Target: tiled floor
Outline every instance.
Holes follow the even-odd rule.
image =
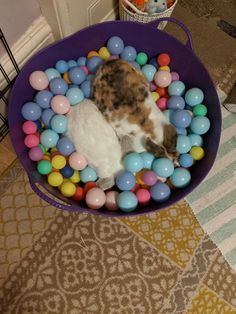
[[[9,167],[16,158],[16,155],[12,146],[9,134],[0,142],[0,175]]]

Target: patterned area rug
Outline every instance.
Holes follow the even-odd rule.
[[[0,313],[9,313],[20,314],[25,313],[44,314],[48,313],[69,314],[106,314],[115,313],[119,314],[136,313],[144,314],[171,313],[205,313],[236,314],[236,274],[228,265],[218,249],[204,232],[187,203],[182,201],[168,209],[144,216],[119,219],[101,218],[91,215],[63,212],[49,205],[35,195],[31,189],[24,171],[17,161],[0,179]]]

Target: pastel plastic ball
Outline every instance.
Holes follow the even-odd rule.
[[[97,176],[96,171],[92,168],[88,166],[87,167],[83,169],[80,173],[80,178],[83,183],[85,183],[91,181],[95,181],[97,180]]]
[[[49,69],[45,70],[45,74],[47,75],[49,82],[53,79],[56,78],[61,78],[61,77],[60,73],[55,69],[53,68],[47,68]]]
[[[44,146],[48,148],[52,148],[52,147],[56,146],[59,139],[59,135],[54,131],[50,129],[47,129],[43,131],[40,136],[40,141]]]
[[[46,160],[42,160],[38,163],[37,168],[38,172],[43,175],[46,175],[50,173],[52,169],[52,165],[51,165],[50,161]]]
[[[53,157],[51,161],[53,168],[57,169],[61,169],[65,167],[66,163],[66,158],[64,156],[60,155],[57,155]]]
[[[203,144],[203,140],[201,136],[197,134],[189,134],[188,137],[190,140],[191,146],[202,146]]]
[[[135,193],[137,198],[140,205],[144,206],[148,204],[151,198],[150,192],[146,189],[140,188],[142,189],[140,189]]]
[[[165,87],[169,86],[172,80],[170,72],[166,71],[158,70],[160,71],[157,71],[155,75],[154,80],[157,86],[158,85],[160,87]]]
[[[156,69],[153,65],[149,64],[145,64],[142,68],[142,72],[148,81],[151,82],[153,81],[155,74],[157,70]]]
[[[169,198],[171,193],[170,189],[168,185],[162,182],[158,182],[150,188],[150,190],[151,198],[157,202],[161,203],[165,201]]]
[[[157,105],[159,109],[163,111],[167,109],[167,99],[165,98],[161,98],[157,101]]]
[[[98,53],[101,59],[102,58],[104,60],[108,59],[110,57],[110,53],[108,49],[106,48],[108,47],[101,47],[98,52]]]
[[[60,78],[55,78],[50,81],[49,85],[51,92],[55,95],[65,95],[68,89],[68,85],[66,81],[64,79]]]
[[[32,87],[36,90],[43,90],[47,88],[49,83],[49,81],[47,75],[42,71],[35,71],[31,73],[29,77],[29,82]]]
[[[85,82],[86,77],[86,73],[85,72],[82,68],[78,67],[73,67],[73,68],[69,70],[69,77],[73,84],[75,84],[80,85],[84,80]]]
[[[87,80],[85,81],[80,85],[80,89],[81,89],[84,95],[84,97],[89,98],[91,98],[92,94],[91,83],[92,82]]]
[[[168,86],[168,90],[169,96],[182,96],[184,94],[185,90],[185,85],[182,81],[178,80],[179,81],[172,81],[170,85]]]
[[[178,153],[183,154],[189,152],[191,148],[191,143],[189,137],[185,135],[178,135],[177,137],[177,141],[176,148],[178,152]]]
[[[65,182],[61,184],[60,189],[62,194],[67,197],[71,197],[75,194],[76,190],[76,185],[71,182]]]
[[[69,69],[68,63],[67,62],[63,60],[60,60],[56,62],[56,69],[58,72],[63,74],[64,73],[68,71]]]
[[[80,66],[85,66],[87,61],[87,58],[85,57],[79,57],[77,61],[77,65]]]
[[[161,177],[166,178],[173,174],[174,169],[174,165],[172,161],[166,158],[162,157],[157,159],[153,162],[152,168],[157,175]]]
[[[25,134],[34,134],[37,130],[37,126],[35,122],[31,121],[25,121],[22,126],[22,129]]]
[[[161,66],[160,65],[159,70],[162,70],[170,72],[170,70],[169,66]]]
[[[183,97],[179,96],[171,96],[167,101],[167,105],[168,109],[176,110],[179,109],[184,109],[185,107],[185,101]]]
[[[134,47],[130,46],[125,46],[120,56],[120,58],[129,62],[135,61],[137,54],[136,49]]]
[[[117,199],[119,194],[117,191],[110,191],[106,193],[106,197],[105,206],[108,210],[113,211],[119,210],[118,209]]]
[[[207,112],[207,108],[206,106],[202,104],[199,104],[193,107],[193,112],[194,116],[206,116]]]
[[[68,121],[67,117],[63,115],[56,115],[52,117],[51,122],[51,127],[56,133],[61,134],[65,133],[67,131]]]
[[[73,87],[71,88],[67,91],[66,96],[68,98],[69,102],[72,106],[77,104],[81,102],[82,100],[83,102],[84,96],[84,95],[81,89],[77,87]]]
[[[169,109],[165,110],[164,109],[163,113],[168,123],[169,122],[170,124],[170,118],[172,114],[173,110]]]
[[[60,172],[64,178],[70,178],[71,182],[76,183],[78,182],[74,182],[73,178],[71,181],[71,178],[74,174],[74,169],[72,168],[68,165],[64,166],[64,167],[60,169]]]
[[[117,199],[118,207],[119,207],[121,211],[126,212],[126,213],[131,212],[135,210],[138,204],[138,200],[136,196],[133,192],[127,191],[125,191],[120,193]]]
[[[87,55],[87,57],[88,59],[95,56],[99,56],[98,52],[94,50],[90,51]]]
[[[156,173],[154,171],[148,170],[147,172],[146,170],[143,176],[143,180],[145,184],[149,186],[153,186],[155,183],[156,185],[156,183],[158,179]]]
[[[93,188],[87,192],[85,199],[87,206],[92,209],[99,209],[104,205],[106,200],[106,196],[103,190],[99,188],[95,187],[96,188]]]
[[[170,57],[167,53],[163,53],[159,55],[157,59],[157,61],[160,66],[168,66],[170,62]]]
[[[204,159],[205,153],[202,147],[200,147],[194,146],[196,147],[192,147],[190,151],[190,153],[193,159],[196,160],[201,160],[203,157]]]
[[[80,170],[84,169],[87,165],[87,161],[86,159],[81,153],[77,152],[74,152],[70,155],[69,160],[69,165],[75,170]]]
[[[136,178],[135,177],[131,172],[127,171],[123,171],[119,173],[116,178],[116,184],[119,189],[123,191],[127,191],[131,190],[134,186],[136,182]]]
[[[192,118],[190,114],[187,110],[175,110],[171,115],[170,120],[173,125],[179,128],[185,128],[189,126],[191,124]]]
[[[155,158],[154,155],[148,152],[143,152],[141,153],[140,154],[141,158],[142,156],[143,164],[143,168],[146,169],[151,169],[152,165],[153,162]]]
[[[48,181],[49,185],[54,186],[52,187],[57,187],[61,185],[63,182],[63,176],[58,172],[51,172],[48,176]]]
[[[176,133],[179,135],[187,135],[187,130],[184,128],[180,128],[176,127]]]
[[[34,147],[32,147],[29,151],[28,153],[29,157],[32,161],[40,161],[43,157],[43,153],[42,149],[38,146]]]
[[[43,110],[41,117],[42,120],[46,127],[50,127],[50,123],[52,118],[55,114],[55,113],[52,109],[48,108],[48,109]]]
[[[51,107],[54,112],[58,114],[67,114],[70,109],[70,105],[69,101],[66,96],[61,95],[57,95],[53,97],[51,101]]]
[[[196,116],[198,117],[194,117],[192,120],[190,127],[193,133],[200,135],[207,133],[210,128],[210,122],[208,118],[203,116]]]
[[[39,137],[37,135],[33,134],[30,134],[26,136],[24,140],[24,143],[26,147],[31,148],[37,146],[39,143]]]
[[[119,37],[118,36],[114,36],[110,38],[107,43],[107,47],[109,51],[112,55],[117,55],[121,54],[124,48],[124,44],[123,40]]]
[[[191,155],[186,153],[187,154],[183,154],[179,156],[179,163],[181,167],[188,168],[192,166],[194,161],[192,156]]]
[[[138,153],[132,152],[133,153],[128,153],[124,158],[124,163],[125,169],[131,172],[137,172],[143,169],[144,163],[142,158]]]
[[[41,90],[43,91],[39,91],[36,95],[34,100],[40,107],[44,109],[49,108],[50,108],[50,102],[53,96],[53,95],[50,91],[46,90]]]
[[[176,72],[171,72],[172,81],[176,81],[180,79],[180,77],[178,73]]]
[[[183,188],[187,186],[190,183],[191,179],[191,175],[189,171],[187,169],[183,168],[176,168],[173,173],[171,177],[170,176],[170,181],[173,186],[179,188]]]
[[[99,57],[97,56],[96,56],[89,58],[87,61],[87,66],[89,70],[91,73],[95,73],[101,64],[103,60]]]
[[[80,182],[80,176],[79,171],[75,170],[74,169],[72,176],[70,176],[70,181],[74,183],[76,183]],[[63,174],[62,172],[65,167],[61,170],[62,175]],[[72,167],[67,166],[66,167],[70,168]]]
[[[145,65],[147,63],[148,59],[148,58],[147,54],[143,52],[139,52],[136,57],[135,61],[141,66]]]
[[[77,201],[78,202],[82,201],[83,200],[85,196],[84,189],[82,187],[78,186],[76,187],[76,191],[74,195],[72,196],[73,200]]]
[[[152,97],[155,103],[160,97],[159,94],[156,92],[154,91],[150,94],[152,94]],[[154,89],[155,91],[155,88]]]
[[[70,60],[67,62],[69,69],[70,69],[77,66],[77,62],[74,60]]]
[[[204,95],[201,89],[197,88],[192,88],[188,90],[185,95],[185,102],[190,106],[194,106],[202,103],[203,99],[204,99]]]
[[[68,156],[74,152],[75,150],[74,144],[65,136],[60,138],[57,144],[57,147],[60,153],[65,156]]]
[[[27,102],[22,106],[21,113],[25,120],[28,120],[33,121],[38,120],[41,116],[42,111],[41,107],[34,102]]]

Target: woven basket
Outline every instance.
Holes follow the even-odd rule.
[[[175,1],[171,7],[164,11],[160,13],[155,13],[150,15],[146,12],[143,12],[137,9],[130,1],[126,0],[119,0],[119,10],[120,20],[129,21],[134,21],[143,23],[147,23],[162,17],[170,17],[178,1],[179,0],[175,0]],[[164,21],[159,24],[158,29],[159,29],[163,30],[166,25],[168,23]]]

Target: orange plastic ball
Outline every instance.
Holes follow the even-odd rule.
[[[170,58],[168,54],[164,53],[163,53],[159,55],[157,59],[157,63],[161,66],[168,66],[170,62]]]
[[[87,58],[90,58],[95,56],[99,56],[98,52],[96,51],[90,51],[87,56]]]
[[[167,93],[167,89],[162,87],[157,87],[156,92],[159,94],[160,98],[166,95]]]
[[[63,74],[63,78],[68,84],[72,84],[72,82],[69,78],[69,74],[70,73],[66,72]]]
[[[75,193],[72,197],[72,199],[74,199],[75,201],[79,201],[78,202],[83,200],[85,196],[85,192],[84,190],[81,186],[77,186],[76,188],[76,192]]]
[[[91,189],[98,186],[97,185],[95,182],[87,182],[84,187],[84,190],[85,194]]]

